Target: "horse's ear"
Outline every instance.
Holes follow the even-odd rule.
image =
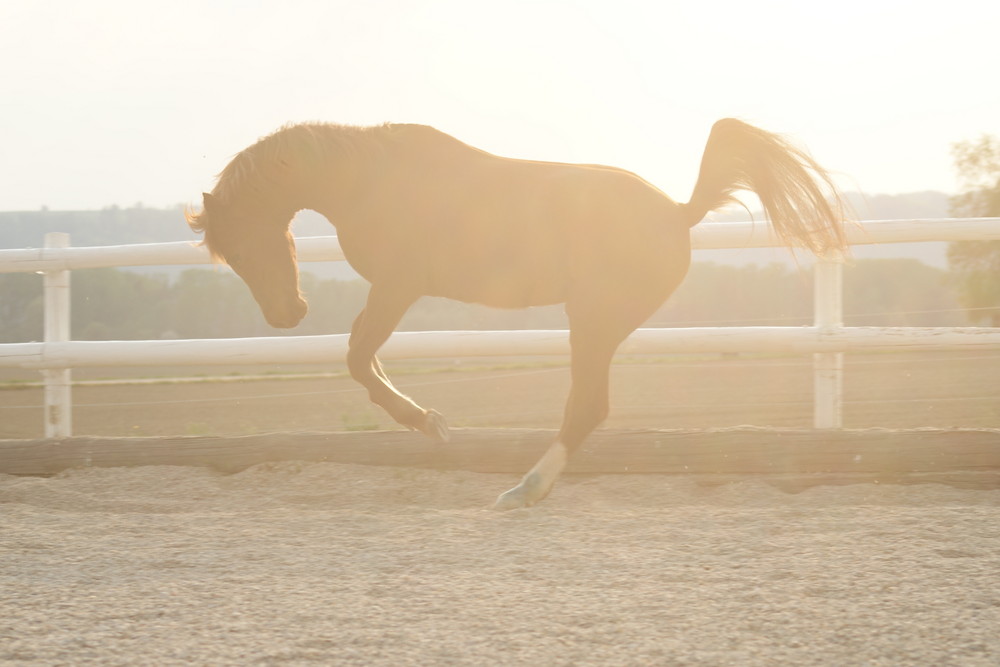
[[[215,197],[209,193],[203,192],[203,209],[207,210],[212,207],[214,207],[216,203]]]

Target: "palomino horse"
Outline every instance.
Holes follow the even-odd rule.
[[[398,422],[442,441],[449,439],[446,423],[437,411],[424,409],[394,388],[375,355],[412,303],[425,294],[505,308],[564,303],[570,326],[572,386],[558,438],[519,484],[499,497],[497,509],[527,507],[546,497],[572,452],[608,414],[609,366],[618,345],[659,307],[681,282],[690,264],[689,229],[743,188],[756,193],[779,236],[789,245],[801,245],[818,254],[845,248],[838,197],[827,173],[807,155],[778,136],[731,118],[715,123],[705,147],[699,177],[689,203],[678,203],[635,174],[617,168],[507,159],[474,148],[430,127],[405,124],[359,127],[314,123],[286,126],[239,153],[222,172],[211,194],[204,194],[204,211],[187,219],[215,258],[226,262],[247,283],[269,324],[283,328],[296,327],[308,309],[299,287],[295,248],[288,226],[296,211],[309,208],[323,214],[336,228],[341,248],[352,267],[372,284],[366,305],[353,324],[346,363],[352,376]]]

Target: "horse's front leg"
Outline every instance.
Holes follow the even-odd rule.
[[[436,411],[423,409],[408,397],[400,393],[392,384],[384,372],[376,356],[377,351],[389,337],[410,305],[416,300],[416,296],[372,285],[366,305],[353,324],[348,348],[347,361],[348,370],[354,379],[367,389],[371,401],[384,409],[394,420],[403,425],[420,431],[438,440],[447,441],[450,435],[444,418]]]

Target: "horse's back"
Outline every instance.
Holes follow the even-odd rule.
[[[389,126],[390,149],[383,169],[376,176],[381,182],[366,207],[368,219],[353,230],[340,231],[347,256],[373,282],[380,278],[402,280],[422,293],[503,307],[542,305],[567,301],[578,286],[597,279],[614,281],[616,274],[634,284],[637,266],[646,281],[662,271],[654,265],[676,261],[676,251],[687,252],[688,227],[678,223],[678,204],[632,172],[612,167],[511,159],[481,151],[427,125]]]

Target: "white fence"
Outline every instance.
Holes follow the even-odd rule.
[[[48,234],[45,248],[0,250],[0,272],[44,272],[45,314],[44,342],[0,344],[0,367],[34,368],[43,372],[45,387],[45,437],[68,437],[71,433],[71,368],[94,366],[311,363],[344,360],[348,335],[192,340],[118,341],[71,341],[69,326],[69,271],[86,268],[161,265],[210,264],[206,250],[186,242],[117,246],[71,248],[66,234]],[[841,427],[843,352],[879,349],[943,350],[1000,349],[1000,328],[842,327],[842,264],[826,260],[818,262],[814,275],[814,325],[807,327],[754,327],[639,329],[619,348],[624,353],[735,352],[797,352],[814,354],[814,426],[819,429]],[[484,356],[556,355],[569,353],[568,331],[491,331],[395,332],[379,354],[385,359]],[[882,243],[1000,239],[1000,218],[931,220],[869,221],[847,228],[851,245]],[[762,223],[707,223],[691,230],[694,249],[772,247],[780,245],[769,226]],[[297,238],[299,261],[344,260],[336,237]]]

